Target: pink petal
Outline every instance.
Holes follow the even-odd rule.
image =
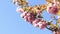
[[[24,18],[24,15],[25,17],[27,13],[25,12],[21,14],[21,17]]]
[[[21,8],[19,7],[15,10],[19,13],[21,13],[25,11]]]
[[[28,17],[26,16],[24,16],[25,21],[28,21]]]

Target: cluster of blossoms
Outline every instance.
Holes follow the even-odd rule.
[[[38,18],[33,21],[33,25],[36,27],[40,27],[38,28],[43,29],[49,24],[47,22],[42,20]]]
[[[21,17],[27,22],[28,22],[34,26],[35,27],[40,27],[38,28],[42,29],[46,28],[52,31],[53,33],[54,34],[60,34],[60,31],[58,30],[60,30],[58,26],[58,25],[60,22],[60,17],[58,17],[56,24],[57,25],[52,24],[52,22],[50,21],[47,22],[47,21],[41,19],[43,18],[42,15],[41,15],[43,10],[47,10],[47,13],[54,15],[54,16],[59,14],[60,16],[60,0],[46,0],[47,4],[43,5],[45,4],[38,5],[37,7],[37,5],[32,7],[33,6],[29,6],[27,0],[13,0],[13,3],[19,7],[15,10],[19,13],[21,13]],[[53,16],[53,18],[54,18],[54,17]],[[49,27],[48,28],[48,26],[49,26]]]
[[[31,12],[27,12],[29,13],[24,12],[21,16],[22,17],[26,20],[24,21],[27,21],[31,23],[35,20],[34,14]]]
[[[38,18],[36,18],[36,16],[30,11],[28,12],[23,12],[21,15],[22,19],[23,17],[25,21],[28,22],[29,22],[36,27],[40,27],[38,28],[42,29],[44,28],[49,24],[47,23],[42,20]]]
[[[43,20],[40,19],[42,18],[37,18],[35,14],[31,11],[29,11],[27,12],[22,9],[23,8],[18,7],[16,11],[23,14],[21,14],[22,19],[23,17],[25,21],[29,22],[36,27],[40,27],[38,28],[42,29],[44,28],[49,24],[47,23]]]
[[[55,15],[57,15],[57,14],[60,9],[60,7],[58,7],[60,3],[59,4],[58,0],[52,0],[53,3],[48,3],[47,10],[48,13]]]

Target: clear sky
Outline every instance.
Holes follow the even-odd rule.
[[[39,29],[41,28],[36,28],[32,25],[27,22],[26,22],[20,17],[20,13],[19,15],[16,11],[17,6],[14,5],[11,1],[12,0],[0,0],[0,34],[52,34],[52,32],[45,28],[44,30]],[[45,4],[45,0],[28,0],[30,6],[31,5],[35,5],[36,3],[36,5],[41,4]],[[49,20],[49,16],[45,11],[43,15],[45,19]]]

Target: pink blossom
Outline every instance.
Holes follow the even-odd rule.
[[[30,10],[27,14],[27,16],[34,16],[33,12],[30,12]]]
[[[33,22],[33,25],[36,27],[40,26],[37,24],[40,20],[38,17],[37,20],[36,18]]]
[[[57,6],[53,4],[53,5],[47,7],[47,12],[51,14],[55,14],[54,15],[58,12],[58,10]]]
[[[18,6],[16,10],[18,13],[21,13],[25,11],[21,8],[19,7]]]
[[[34,27],[39,27],[39,25],[37,24],[33,24]]]
[[[35,19],[34,14],[31,13],[33,12],[27,12],[29,13],[24,12],[22,16],[23,18],[24,16],[25,21],[27,21],[31,23],[32,25],[32,23]]]
[[[24,16],[25,21],[28,21],[28,16]]]
[[[32,12],[28,12],[27,14],[28,18],[28,20],[32,25],[32,23],[35,19],[34,14]]]
[[[28,21],[32,24],[32,22],[36,19],[33,17],[28,17]]]
[[[38,18],[34,20],[33,22],[34,23],[32,24],[37,23],[41,20]]]
[[[47,25],[48,24],[42,21],[41,20],[38,24],[40,29],[44,29]]]
[[[22,18],[25,18],[23,17],[27,15],[27,13],[25,12],[23,12],[21,15]]]

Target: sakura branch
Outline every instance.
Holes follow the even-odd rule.
[[[21,13],[21,17],[24,18],[25,21],[30,23],[31,24],[35,27],[39,27],[41,29],[47,28],[47,29],[52,31],[53,34],[60,34],[60,26],[59,28],[60,22],[60,0],[46,0],[46,4],[41,4],[37,6],[38,5],[33,6],[29,6],[28,4],[28,0],[14,0],[12,1],[17,7],[16,11],[19,13]],[[52,20],[53,18],[53,20],[51,21],[47,21],[42,19],[43,18],[42,13],[44,9],[47,13],[52,15],[51,18]],[[56,23],[57,24],[53,24],[53,23],[54,22],[52,21],[56,19]],[[55,17],[57,14],[58,18],[59,19],[57,19]]]

